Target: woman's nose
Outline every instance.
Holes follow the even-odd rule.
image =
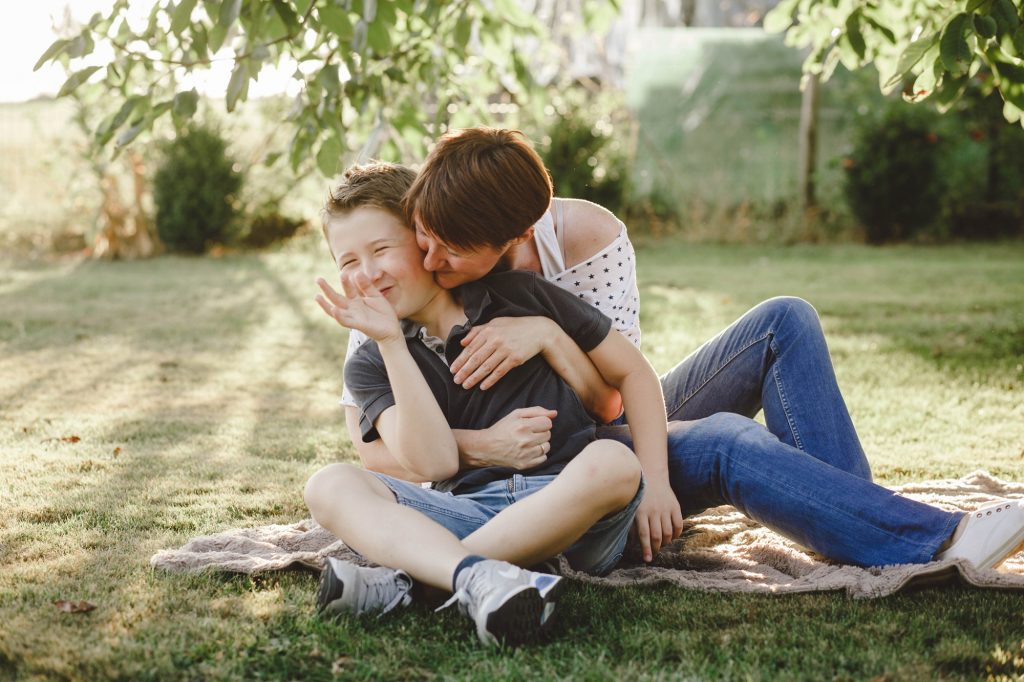
[[[424,257],[424,268],[429,271],[434,271],[439,270],[444,263],[444,258],[438,254],[440,254],[440,249],[436,244],[431,244],[428,248]]]

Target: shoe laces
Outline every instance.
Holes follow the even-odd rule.
[[[400,605],[407,606],[411,603],[412,599],[410,592],[412,585],[411,578],[404,571],[395,571],[395,574],[380,573],[375,575],[364,583],[364,603],[386,603],[378,615],[380,617],[394,609]]]
[[[474,570],[470,566],[465,578],[450,598],[434,611],[438,612],[445,609],[458,602],[459,611],[463,614],[473,616],[470,612],[470,606],[473,594],[481,594],[492,586],[488,579],[487,572]]]

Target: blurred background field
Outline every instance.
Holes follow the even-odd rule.
[[[612,174],[624,185],[608,203],[630,217],[634,233],[670,234],[694,241],[792,241],[807,237],[797,218],[797,137],[801,96],[798,88],[802,55],[759,29],[644,29],[635,36],[636,45],[625,71],[625,86],[619,95],[604,89],[597,97],[556,90],[546,96],[553,104],[536,103],[496,115],[497,122],[522,128],[544,152],[553,128],[576,120],[598,132],[592,164],[598,167],[598,180]],[[75,123],[75,106],[70,101],[41,99],[29,102],[0,104],[0,186],[7,198],[0,213],[0,239],[9,247],[66,250],[92,242],[100,207],[97,177],[88,170],[86,135]],[[268,150],[288,145],[283,123],[288,103],[282,98],[266,97],[230,117],[213,101],[202,113],[204,119],[217,125],[228,139],[230,154],[248,175],[243,204],[252,205],[280,193],[285,213],[314,220],[327,189],[329,180],[311,173],[297,179],[279,164],[269,170],[262,165]],[[882,101],[871,73],[838,74],[824,89],[821,117],[819,196],[829,222],[809,237],[817,240],[856,238],[841,192],[841,159],[848,150],[854,124]],[[574,180],[565,176],[580,170],[571,168],[555,175],[556,191],[571,196]],[[151,145],[143,150],[149,160],[156,161],[157,150]],[[385,146],[384,156],[398,154]]]

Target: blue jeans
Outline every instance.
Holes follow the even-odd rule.
[[[904,498],[872,483],[869,466],[840,392],[816,311],[802,299],[783,297],[762,302],[662,377],[669,427],[669,480],[686,516],[720,504],[731,504],[753,519],[834,560],[864,566],[928,562],[953,531],[963,513],[951,513]],[[622,426],[600,427],[597,437],[614,438],[631,445],[628,430]],[[767,429],[750,419],[763,409]]]
[[[447,529],[461,540],[480,528],[505,508],[539,491],[555,479],[556,475],[534,476],[514,475],[508,479],[491,482],[474,491],[457,494],[442,492],[370,471],[394,493],[398,504],[417,510]],[[601,519],[570,547],[563,552],[571,567],[576,570],[596,575],[603,575],[609,572],[621,559],[635,512],[643,496],[644,484],[642,479],[637,493],[626,507]]]

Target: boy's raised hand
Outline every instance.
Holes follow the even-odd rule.
[[[341,295],[322,278],[316,280],[322,292],[316,296],[316,300],[325,313],[347,328],[359,330],[378,343],[402,338],[403,334],[400,323],[394,309],[364,273],[358,273],[350,279],[342,275],[341,283],[346,295]]]

